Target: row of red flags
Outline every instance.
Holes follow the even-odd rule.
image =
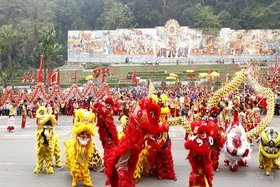
[[[54,74],[52,68],[49,68],[48,71],[48,73],[46,81],[46,85],[49,86],[53,85],[55,84],[60,85],[60,71],[58,68]],[[24,73],[24,75],[22,79],[22,83],[26,84],[30,81],[31,84],[34,84],[36,75],[36,70],[33,70],[32,74],[26,73]],[[38,73],[37,83],[38,83],[42,82],[43,69],[44,63],[44,56],[42,53],[40,60],[40,65]],[[69,77],[69,73],[67,70],[65,73],[65,78],[67,78]],[[74,72],[74,84],[76,84],[76,72]]]
[[[46,81],[46,85],[49,86],[53,85],[55,84],[60,85],[60,71],[58,68],[54,74],[52,68],[48,68],[48,73]],[[34,84],[36,74],[36,70],[33,70],[32,74],[31,75],[28,73],[24,73],[24,75],[22,79],[22,83],[28,83],[30,80],[31,84]],[[43,77],[44,58],[44,56],[42,53],[40,60],[40,65],[38,73],[37,83],[41,83],[43,78],[42,75]],[[96,69],[92,72],[96,79],[101,73],[103,75],[102,78],[102,83],[104,82],[104,74],[109,73],[109,68],[103,67],[105,68],[97,68],[98,70],[100,69],[100,71],[96,72],[95,73]],[[136,71],[135,69],[132,75],[132,83],[135,85],[137,85]],[[74,84],[76,84],[77,74],[77,72],[74,72],[73,77],[74,75]],[[69,77],[69,73],[67,70],[65,73],[65,78],[67,78]]]

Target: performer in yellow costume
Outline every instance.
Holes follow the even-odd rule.
[[[68,142],[64,141],[63,142],[66,147],[65,153],[66,155],[66,168],[70,168],[70,173],[72,177],[72,185],[73,187],[77,185],[77,181],[82,180],[83,185],[88,186],[93,186],[90,175],[89,164],[89,160],[91,156],[95,149],[94,144],[92,138],[95,134],[94,130],[95,126],[94,122],[95,114],[83,109],[78,109],[75,113],[74,125],[71,136],[74,140],[69,140]]]
[[[61,155],[60,142],[58,136],[55,132],[54,129],[55,124],[56,126],[56,121],[53,115],[49,114],[45,114],[37,117],[38,121],[38,127],[36,133],[36,145],[35,150],[36,148],[37,161],[37,165],[34,171],[35,174],[41,173],[43,169],[43,165],[45,160],[46,167],[46,171],[49,175],[50,174],[54,173],[52,159],[53,156],[55,156],[56,165],[57,167],[61,167],[61,160],[60,153]],[[43,110],[41,105],[40,110]]]

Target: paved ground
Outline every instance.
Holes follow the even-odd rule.
[[[27,119],[27,125],[26,129],[20,129],[20,123],[21,117],[17,115],[16,120],[15,131],[11,133],[6,131],[7,116],[0,116],[0,187],[13,187],[17,186],[26,187],[67,187],[71,186],[71,177],[69,173],[69,170],[64,167],[65,159],[65,155],[62,154],[65,149],[62,140],[70,139],[72,124],[72,118],[68,116],[60,116],[59,120],[59,124],[56,129],[61,141],[62,157],[63,167],[61,168],[55,168],[55,173],[51,175],[45,174],[45,171],[41,174],[33,174],[36,165],[35,144],[35,135],[36,127],[34,119]],[[277,178],[280,178],[280,170],[274,170],[270,176],[265,176],[262,170],[257,167],[257,154],[258,146],[255,141],[255,146],[252,146],[253,151],[249,163],[249,167],[241,167],[237,172],[231,172],[227,167],[222,164],[223,157],[223,153],[221,153],[220,162],[220,172],[215,172],[213,186],[218,187],[240,187],[245,186],[249,187],[278,186],[279,182]],[[168,187],[173,186],[184,187],[188,187],[188,179],[191,168],[187,160],[185,160],[187,153],[183,146],[184,131],[182,127],[171,127],[170,132],[170,136],[172,139],[172,148],[176,174],[177,174],[178,181],[166,180],[158,180],[153,176],[141,178],[137,186],[142,187],[156,187],[154,186]],[[105,183],[105,178],[104,174],[98,171],[96,172],[91,171],[92,180],[95,187],[103,187]],[[275,117],[270,125],[279,129],[280,129],[280,118]],[[94,139],[98,148],[102,149],[98,136],[95,136]],[[82,184],[78,182],[78,186],[82,186]],[[115,123],[119,126],[119,121]]]

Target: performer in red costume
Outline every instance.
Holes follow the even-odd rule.
[[[57,98],[56,97],[53,103],[52,102],[53,112],[55,116],[55,120],[56,119],[58,125],[58,119],[60,111],[60,104]]]
[[[225,142],[225,138],[224,129],[218,122],[218,116],[220,111],[219,110],[217,106],[212,106],[209,112],[209,117],[207,123],[211,130],[211,134],[210,134],[214,141],[213,145],[211,146],[212,150],[211,154],[212,166],[215,171],[219,171],[219,158],[221,150],[223,147]]]
[[[213,145],[213,140],[211,136],[210,137],[211,131],[211,130],[209,126],[205,123],[203,122],[195,121],[191,123],[191,128],[193,133],[188,135],[189,136],[185,139],[185,143],[184,145],[187,150],[189,150],[189,153],[187,157],[192,167],[192,168],[189,179],[189,187],[205,187],[207,186],[212,187],[213,175],[212,167],[211,152],[211,145]]]
[[[114,147],[118,144],[118,135],[116,127],[113,116],[114,116],[114,108],[115,104],[112,98],[108,97],[109,98],[104,98],[100,101],[96,103],[95,102],[94,112],[96,113],[97,123],[98,131],[100,140],[104,149],[104,154],[106,154],[107,150],[108,150]]]
[[[135,183],[132,177],[135,170],[138,159],[140,153],[143,148],[144,143],[146,134],[156,134],[163,131],[158,123],[161,111],[159,105],[154,103],[151,98],[149,99],[143,99],[139,101],[138,105],[131,115],[130,114],[130,119],[126,130],[124,131],[125,135],[120,141],[118,145],[110,150],[110,153],[106,154],[104,158],[105,160],[105,173],[108,179],[106,183],[107,185],[111,185],[111,187],[134,187]]]
[[[114,109],[118,109],[118,105],[114,102],[112,98],[104,96],[100,101],[95,103],[93,108],[93,112],[96,113],[97,122],[96,124],[98,128],[99,138],[102,144],[104,151],[104,158],[108,152],[109,153],[112,148],[118,145],[119,140],[118,139],[118,134],[114,120],[113,115],[114,117]],[[102,171],[105,169],[103,168],[100,170]]]
[[[157,134],[150,134],[146,135],[147,138],[145,144],[145,149],[144,154],[147,150],[148,154],[145,159],[139,160],[141,162],[143,160],[147,160],[148,163],[142,163],[141,167],[144,175],[148,175],[152,173],[156,175],[159,180],[164,179],[170,179],[177,180],[177,178],[174,169],[174,165],[172,153],[171,148],[172,142],[168,135],[169,127],[166,123],[169,113],[169,109],[167,103],[168,98],[166,94],[162,94],[159,98],[154,98],[152,97],[156,104],[157,102],[161,108],[161,112],[160,117],[161,121],[159,124],[162,128],[163,131]],[[141,168],[136,169],[140,172]],[[135,178],[136,182],[137,182],[138,178]]]
[[[22,120],[21,127],[24,128],[25,128],[26,123],[27,109],[27,100],[24,100],[22,106]]]

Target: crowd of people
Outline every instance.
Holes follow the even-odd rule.
[[[207,101],[213,94],[215,90],[213,89],[202,89],[198,86],[188,87],[190,86],[184,86],[179,89],[172,88],[166,89],[155,89],[153,93],[159,97],[162,93],[168,95],[168,101],[167,103],[170,110],[169,117],[175,117],[184,115],[193,121],[197,113],[203,115],[208,111],[207,106]],[[38,98],[32,103],[28,103],[25,99],[18,107],[14,106],[14,101],[9,102],[8,99],[0,109],[0,114],[12,117],[16,115],[22,115],[22,128],[26,127],[25,126],[26,117],[35,118],[37,109],[41,106],[45,106],[47,108],[48,112],[54,114],[57,120],[59,115],[65,115],[72,116],[77,109],[81,108],[93,111],[94,104],[98,101],[96,98],[91,97],[80,99],[74,97],[66,102],[61,102],[56,98],[48,102],[44,101],[40,98]],[[242,115],[245,113],[245,117],[242,121],[246,120],[254,123],[252,117],[253,116],[251,111],[258,107],[258,113],[266,115],[266,99],[258,95],[248,87],[245,89],[240,89],[221,98],[223,102],[223,106],[220,107],[221,114],[225,115],[222,120],[226,121],[225,127],[229,125],[229,120],[236,110]],[[148,96],[149,91],[147,87],[141,87],[122,88],[115,88],[111,89],[111,93],[112,97],[119,107],[114,114],[119,116],[119,120],[124,115],[128,116],[135,108],[139,100]],[[275,93],[276,100],[275,115],[279,117],[280,94]]]

